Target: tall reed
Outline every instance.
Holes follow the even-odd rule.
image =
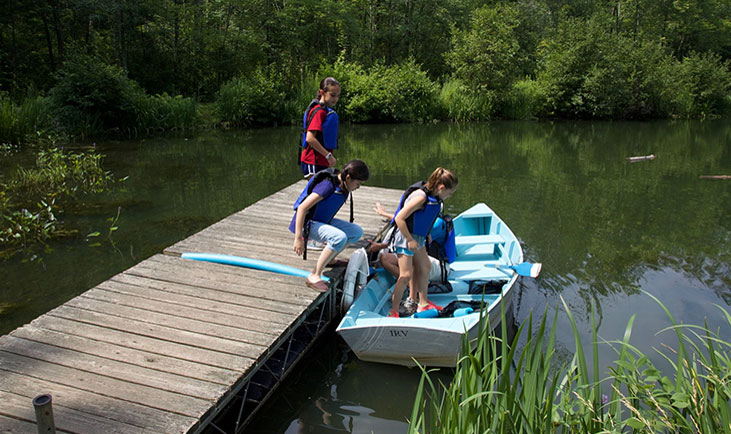
[[[22,144],[29,137],[48,128],[51,122],[50,119],[49,101],[45,98],[37,96],[26,98],[17,105],[4,96],[0,95],[0,143]]]
[[[592,374],[573,316],[562,298],[562,303],[571,323],[575,341],[575,355],[568,364],[556,360],[554,347],[558,310],[548,331],[546,311],[534,334],[532,312],[510,342],[492,334],[487,321],[482,322],[474,351],[470,351],[470,344],[465,337],[464,354],[459,361],[453,381],[448,385],[435,385],[428,370],[424,369],[411,418],[410,433],[636,433],[731,433],[731,369],[730,344],[706,327],[679,325],[661,302],[649,294],[661,307],[673,325],[659,332],[673,331],[678,345],[659,351],[670,363],[674,372],[662,374],[645,355],[630,342],[635,315],[628,322],[622,340],[608,342],[619,355],[606,377],[600,379],[597,334],[592,311]],[[719,307],[731,330],[731,314]],[[508,336],[503,320],[502,336]],[[525,344],[519,353],[519,342],[524,339]]]

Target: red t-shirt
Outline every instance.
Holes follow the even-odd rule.
[[[325,156],[316,151],[310,145],[302,151],[301,162],[308,164],[314,164],[318,166],[324,166],[328,167],[329,163],[325,157]],[[323,146],[322,140],[322,127],[327,115],[327,109],[322,108],[314,115],[309,124],[307,130],[313,132],[318,138]],[[312,111],[321,106],[315,105],[308,114],[308,118],[312,115]]]

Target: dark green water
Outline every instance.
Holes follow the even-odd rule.
[[[588,343],[592,304],[595,308],[600,337],[608,341],[621,338],[631,315],[636,314],[632,342],[647,354],[676,338],[670,332],[657,333],[670,324],[661,308],[644,291],[659,298],[679,322],[719,328],[724,339],[731,342],[731,331],[715,304],[731,310],[731,180],[699,180],[699,175],[731,174],[731,125],[725,120],[709,122],[561,122],[557,123],[511,122],[472,125],[386,126],[343,126],[340,162],[359,157],[371,166],[372,176],[369,185],[402,189],[440,165],[454,170],[460,178],[460,188],[446,206],[453,215],[479,201],[487,202],[510,226],[522,242],[527,259],[545,264],[539,280],[524,279],[516,289],[513,309],[516,323],[524,322],[531,310],[540,316],[547,305],[552,313],[565,299],[583,332],[582,338]],[[200,137],[157,139],[99,144],[98,149],[107,156],[105,166],[118,178],[129,176],[119,189],[101,196],[88,197],[78,211],[70,209],[62,216],[68,227],[78,228],[80,233],[103,232],[102,247],[91,247],[82,236],[54,243],[42,263],[0,262],[0,334],[4,334],[185,237],[300,179],[295,159],[296,128],[281,128],[231,133],[215,132]],[[305,366],[284,385],[247,432],[276,433],[319,432],[405,432],[419,378],[418,370],[357,361],[337,337],[322,343]],[[566,314],[560,314],[557,350],[567,361],[574,352],[574,342]],[[0,170],[5,171],[28,158],[22,154],[3,158]],[[604,345],[600,352],[602,370],[614,360],[614,350]],[[119,228],[108,240],[103,236],[120,208]],[[656,154],[656,160],[628,164],[626,156]],[[661,365],[660,355],[652,360]]]

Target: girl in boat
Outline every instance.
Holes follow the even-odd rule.
[[[442,308],[430,302],[427,295],[430,264],[425,246],[426,239],[436,219],[441,212],[442,202],[452,196],[457,187],[458,181],[455,173],[440,167],[434,171],[426,182],[421,181],[410,186],[403,195],[393,221],[396,226],[391,242],[391,249],[398,256],[399,276],[393,288],[392,303],[388,317],[399,317],[399,307],[406,285],[410,286],[409,297],[404,304],[404,310],[411,313],[415,310],[419,312],[430,309],[440,309]],[[415,299],[418,293],[418,307]]]
[[[334,259],[347,244],[358,242],[364,230],[358,225],[353,223],[352,197],[351,196],[350,223],[334,217],[353,191],[357,190],[369,177],[369,169],[362,160],[351,160],[341,171],[331,168],[318,172],[312,177],[294,205],[295,213],[288,229],[295,234],[293,249],[297,255],[302,255],[306,259],[306,247],[308,239],[326,243],[313,270],[305,281],[307,286],[319,291],[327,291],[328,285],[321,277],[324,267]]]

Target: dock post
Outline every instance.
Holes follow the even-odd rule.
[[[52,407],[52,397],[49,393],[36,396],[33,400],[33,403],[35,411],[38,434],[54,434],[56,433]]]

